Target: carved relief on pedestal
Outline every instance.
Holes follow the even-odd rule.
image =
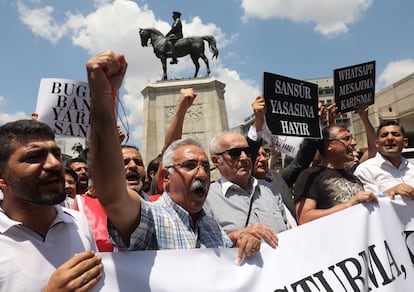
[[[199,103],[195,104],[193,104],[187,111],[184,120],[191,123],[192,122],[196,122],[202,120],[204,117],[203,104]],[[174,106],[165,106],[164,108],[165,124],[167,128],[172,119],[176,111],[176,105],[172,105]]]

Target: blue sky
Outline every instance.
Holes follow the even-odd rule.
[[[161,79],[161,65],[150,47],[142,48],[138,38],[138,28],[155,27],[164,33],[168,32],[172,21],[171,12],[175,10],[182,12],[183,32],[185,36],[211,34],[216,37],[220,53],[218,60],[210,61],[213,76],[226,83],[226,103],[230,127],[239,124],[251,113],[250,105],[257,93],[262,92],[262,75],[265,71],[300,79],[309,79],[332,76],[333,69],[369,61],[376,60],[378,90],[414,72],[414,55],[412,31],[414,24],[414,1],[400,0],[203,0],[104,1],[66,0],[0,0],[0,14],[2,21],[0,28],[2,58],[0,76],[0,124],[16,119],[28,117],[35,108],[40,78],[64,78],[86,81],[85,63],[92,55],[109,49],[125,53],[129,66],[121,96],[122,102],[127,110],[127,117],[130,127],[131,143],[140,146],[142,119],[142,97],[140,93],[145,85]],[[192,76],[194,67],[188,56],[176,66],[168,68],[170,77],[179,78]],[[205,66],[201,64],[200,75],[205,74]]]

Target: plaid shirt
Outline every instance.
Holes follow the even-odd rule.
[[[201,210],[195,222],[194,223],[187,211],[173,201],[166,192],[156,202],[146,202],[141,200],[141,216],[139,225],[131,235],[129,247],[123,242],[118,232],[108,219],[108,231],[114,243],[120,251],[131,250],[147,250],[170,249],[187,249],[201,247],[233,247],[233,243],[213,218],[205,214],[204,210]]]

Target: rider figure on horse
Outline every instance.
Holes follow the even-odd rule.
[[[169,41],[171,45],[172,60],[169,64],[176,64],[178,63],[177,56],[175,49],[175,45],[176,41],[183,38],[182,28],[182,24],[180,19],[181,15],[181,13],[177,11],[174,11],[172,17],[174,21],[172,25],[171,29],[166,35],[166,36]]]

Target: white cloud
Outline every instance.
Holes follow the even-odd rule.
[[[414,73],[414,60],[412,59],[406,59],[402,60],[391,62],[387,65],[379,77],[379,83],[378,88],[381,89],[413,73]]]
[[[128,62],[128,69],[121,94],[121,101],[126,110],[126,117],[129,125],[130,135],[130,143],[140,146],[142,123],[143,102],[141,91],[147,84],[160,80],[162,76],[162,69],[160,60],[155,57],[152,47],[142,47],[138,32],[139,28],[155,27],[165,34],[169,31],[171,23],[156,18],[153,12],[146,6],[139,6],[135,1],[117,0],[113,1],[95,0],[96,10],[88,15],[83,15],[79,13],[66,13],[67,19],[60,26],[72,40],[73,44],[82,48],[92,55],[110,49],[118,53],[123,51]],[[225,95],[230,126],[242,122],[251,112],[250,105],[258,92],[257,86],[251,82],[242,80],[237,73],[221,65],[220,58],[211,62],[211,54],[206,46],[206,54],[209,60],[212,75],[216,76],[227,85]],[[219,45],[219,49],[224,47],[238,36],[226,36],[219,27],[212,23],[204,23],[200,17],[194,17],[188,22],[182,19],[184,36],[190,36],[213,35]],[[52,17],[53,8],[49,7],[31,10],[24,6],[19,11],[25,15],[43,15],[45,19],[41,30],[39,26],[40,20],[24,22],[34,33],[52,42],[56,42],[59,38],[55,31],[58,26]],[[190,58],[186,57],[179,60],[179,66],[168,66],[168,72],[169,78],[183,78],[192,77],[194,73],[194,66]],[[200,67],[199,76],[204,76],[206,72],[204,62],[200,59]],[[120,109],[120,118],[126,118]]]
[[[5,113],[0,112],[0,125],[6,123],[6,122],[15,121],[15,120],[28,118],[28,115],[23,112],[17,112],[13,114]],[[5,104],[7,100],[6,97],[0,95],[0,106],[3,104]]]
[[[0,125],[8,122],[17,120],[21,119],[25,119],[29,118],[28,115],[23,112],[17,112],[13,114],[4,113],[0,113]]]
[[[334,36],[348,31],[348,25],[354,23],[360,18],[364,11],[368,9],[372,4],[373,0],[242,0],[242,6],[244,13],[243,20],[246,21],[250,18],[270,19],[275,18],[288,19],[294,22],[308,22],[315,23],[314,30],[326,36]]]
[[[249,80],[242,80],[237,72],[233,70],[226,68],[220,67],[218,70],[218,79],[226,84],[225,91],[225,96],[226,108],[228,116],[230,129],[231,128],[241,123],[242,123],[245,118],[252,114],[252,109],[250,105],[255,99],[258,93],[260,93],[258,85],[254,82]]]
[[[54,9],[52,6],[48,6],[41,8],[31,9],[25,5],[21,2],[17,2],[17,6],[19,14],[19,18],[23,23],[29,27],[34,34],[48,40],[53,44],[57,43],[67,32],[67,28],[63,25],[58,25],[54,20],[52,16]]]

